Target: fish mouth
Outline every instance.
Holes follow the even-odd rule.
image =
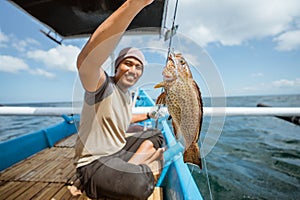
[[[173,81],[174,79],[172,76],[168,75],[164,75],[163,79],[165,80],[163,81]]]

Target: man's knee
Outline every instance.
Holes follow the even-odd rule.
[[[150,149],[154,148],[154,146],[153,142],[149,140],[145,140],[141,145],[142,148],[145,149]]]
[[[157,149],[163,146],[164,146],[165,142],[165,140],[163,136],[161,131],[157,129],[154,129],[153,132],[155,133],[150,139],[153,144],[155,149]]]
[[[134,189],[132,194],[133,198],[140,199],[147,199],[153,192],[155,186],[154,182],[154,178],[150,168],[145,165],[140,165],[144,172],[145,171],[147,172],[143,174],[139,174],[136,178],[136,184],[134,185]]]

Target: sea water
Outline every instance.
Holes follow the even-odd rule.
[[[53,126],[60,122],[64,121],[65,120],[61,117],[57,116],[1,116],[0,114],[0,142],[15,138],[16,137],[46,128],[52,126]],[[34,103],[6,104],[3,106],[8,106],[29,107],[71,107],[73,103],[67,102],[60,102],[58,103]]]
[[[235,117],[226,117],[224,126],[213,129],[221,134],[213,148],[205,157],[207,165],[207,170],[198,171],[194,170],[193,175],[196,182],[199,187],[204,199],[210,199],[208,183],[210,186],[211,192],[213,199],[229,200],[234,199],[299,199],[300,195],[300,127],[272,116],[237,116]],[[6,140],[53,125],[64,120],[60,117],[13,116],[0,116],[0,141]],[[262,96],[240,97],[227,97],[226,102],[227,106],[234,107],[256,107],[257,103],[262,103],[273,106],[300,107],[300,95],[285,95],[283,96]],[[71,103],[38,103],[36,104],[20,104],[15,106],[53,106],[60,107],[71,106]],[[205,136],[211,121],[210,117],[204,117],[201,135],[201,141]],[[210,99],[204,98],[204,106],[210,106]],[[210,178],[208,182],[206,175]]]
[[[272,116],[236,116],[234,117],[226,117],[225,121],[220,137],[210,153],[205,158],[207,165],[207,171],[203,170],[200,174],[196,171],[193,175],[205,199],[210,199],[208,183],[205,171],[208,175],[213,199],[290,199],[300,199],[300,126],[295,125]],[[241,97],[231,97],[227,98],[227,106],[248,107],[255,107],[258,103],[262,103],[273,106],[284,107],[300,107],[300,95],[288,95],[284,96],[263,96]],[[203,139],[210,121],[209,118],[204,118],[203,127],[201,133]]]

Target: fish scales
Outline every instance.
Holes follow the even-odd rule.
[[[169,114],[172,116],[172,123],[177,140],[182,136],[183,136],[185,148],[184,159],[185,162],[189,162],[198,165],[201,169],[200,149],[199,151],[198,141],[202,124],[203,107],[202,102],[201,93],[197,84],[193,79],[190,69],[187,63],[181,54],[178,54],[169,56],[167,66],[164,68],[163,73],[164,81],[156,85],[155,88],[163,87],[164,91],[157,99],[157,104],[166,104],[168,109]]]

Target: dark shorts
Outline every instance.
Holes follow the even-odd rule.
[[[152,193],[154,189],[154,178],[150,168],[146,165],[135,165],[127,162],[137,150],[142,143],[146,140],[150,140],[156,149],[162,146],[164,142],[164,139],[161,133],[158,129],[153,129],[142,132],[126,138],[126,144],[124,148],[118,152],[112,155],[100,158],[87,165],[77,169],[77,174],[84,189],[88,197],[95,199],[105,197],[115,199],[147,199]]]

